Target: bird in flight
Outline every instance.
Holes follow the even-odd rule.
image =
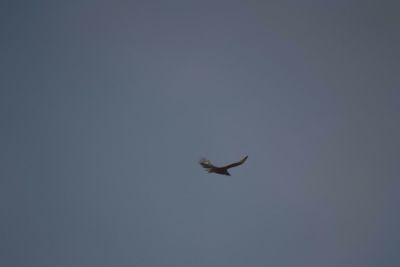
[[[225,166],[219,167],[213,165],[209,160],[205,159],[204,158],[199,161],[200,165],[204,168],[210,173],[216,173],[218,174],[230,176],[230,174],[228,171],[229,168],[235,167],[241,165],[247,160],[248,156],[246,156],[241,160],[239,161]]]

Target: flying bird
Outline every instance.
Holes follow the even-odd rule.
[[[216,173],[218,174],[230,176],[230,174],[228,171],[229,168],[232,168],[241,165],[247,160],[248,156],[246,156],[241,160],[239,161],[225,166],[219,167],[213,165],[209,160],[205,159],[204,158],[199,161],[200,165],[204,168],[210,173]]]

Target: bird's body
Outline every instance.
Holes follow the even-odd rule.
[[[241,160],[237,162],[224,166],[220,167],[216,166],[213,165],[209,160],[205,159],[200,160],[200,165],[204,168],[210,173],[216,173],[218,174],[230,176],[230,174],[227,169],[238,166],[242,164],[247,160],[248,156],[246,156]]]

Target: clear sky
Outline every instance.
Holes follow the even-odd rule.
[[[400,107],[399,6],[394,1],[198,1],[2,1],[0,11],[0,88],[1,149],[0,186],[0,265],[10,267],[130,266],[147,267],[253,266],[268,267],[357,267],[400,266],[400,193]],[[244,165],[231,170],[231,177],[206,173],[198,164],[199,158],[206,157],[216,164],[224,164],[240,159],[246,155],[250,156]]]

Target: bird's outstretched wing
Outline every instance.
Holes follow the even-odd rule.
[[[237,162],[221,167],[222,168],[227,169],[241,165],[247,160],[248,156],[245,156],[243,159]]]
[[[210,161],[204,158],[199,161],[199,162],[202,167],[209,170],[213,168],[215,168],[215,166],[213,164],[212,165]]]

